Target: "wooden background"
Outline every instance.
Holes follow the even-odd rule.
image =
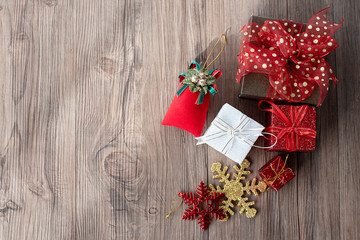
[[[359,76],[360,44],[359,18],[360,2],[356,0],[343,1],[337,0],[271,0],[266,1],[206,0],[191,1],[145,0],[0,0],[0,131],[0,239],[245,239],[360,239],[360,177],[359,122],[360,112]],[[256,200],[257,216],[251,220],[237,213],[225,223],[215,221],[205,233],[192,221],[181,221],[183,206],[166,220],[173,196],[179,191],[193,191],[200,181],[216,184],[209,167],[216,161],[232,166],[233,162],[205,145],[196,146],[192,135],[179,129],[160,125],[177,87],[177,76],[184,71],[192,60],[203,61],[218,37],[226,31],[228,39],[226,49],[214,66],[222,69],[224,74],[218,81],[219,93],[212,97],[205,129],[225,102],[231,104],[259,122],[264,122],[263,113],[257,110],[255,101],[238,99],[239,84],[235,82],[239,41],[238,31],[248,20],[251,14],[306,22],[315,12],[331,5],[329,17],[337,23],[345,16],[344,26],[334,35],[340,46],[328,61],[335,67],[340,81],[336,89],[331,92],[318,112],[317,125],[318,135],[316,152],[291,154],[289,162],[297,176],[279,192],[269,191],[260,195]],[[252,175],[273,155],[254,148],[250,153]]]

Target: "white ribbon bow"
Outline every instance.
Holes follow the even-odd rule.
[[[241,115],[240,122],[235,128],[233,127],[218,116],[215,118],[211,124],[218,128],[219,130],[218,132],[208,135],[201,136],[194,139],[198,140],[197,145],[203,144],[215,139],[228,135],[231,138],[227,142],[224,147],[221,151],[223,154],[227,154],[230,149],[232,148],[235,138],[239,140],[244,142],[250,146],[267,149],[267,148],[271,148],[277,143],[277,139],[275,135],[268,133],[264,132],[264,134],[268,134],[274,136],[276,139],[275,143],[269,147],[263,147],[254,145],[254,141],[253,141],[247,137],[252,136],[265,136],[261,133],[254,134],[254,132],[258,132],[263,130],[263,128],[244,129],[248,124],[252,120],[245,115]]]

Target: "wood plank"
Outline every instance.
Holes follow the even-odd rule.
[[[338,142],[339,160],[337,167],[338,171],[333,175],[339,179],[339,205],[335,206],[340,210],[340,239],[356,239],[360,238],[360,232],[358,227],[360,222],[360,211],[359,207],[360,191],[360,178],[358,174],[360,170],[360,164],[358,160],[360,156],[360,152],[358,147],[360,132],[358,117],[359,115],[359,92],[360,86],[357,80],[360,71],[356,63],[360,60],[359,53],[360,53],[359,42],[360,32],[356,23],[359,19],[358,12],[360,6],[358,1],[349,1],[348,5],[344,5],[340,2],[336,1],[334,5],[334,14],[336,19],[340,19],[343,15],[345,18],[344,24],[340,32],[335,35],[340,47],[336,55],[336,66],[337,74],[342,79],[337,89],[338,93],[338,129],[339,138]]]
[[[135,15],[135,2],[113,1],[97,1],[85,2],[77,1],[74,7],[75,11],[74,30],[76,39],[74,63],[76,67],[75,75],[76,85],[76,185],[76,238],[81,239],[117,239],[121,237],[126,239],[139,238],[139,226],[135,222],[141,222],[141,208],[138,198],[138,189],[140,184],[137,165],[142,165],[138,158],[140,146],[138,134],[142,127],[138,124],[141,115],[136,101],[137,97],[136,93],[138,80],[134,79],[134,60],[135,54],[134,37]],[[124,213],[120,220],[116,217]]]
[[[317,130],[318,134],[317,145],[317,149],[314,153],[308,154],[298,154],[298,183],[299,188],[297,193],[298,199],[298,222],[301,239],[307,239],[312,238],[319,239],[323,238],[328,239],[339,239],[340,235],[340,229],[336,224],[339,220],[340,214],[339,210],[332,207],[339,204],[339,199],[333,197],[339,195],[339,183],[338,179],[329,179],[329,176],[336,174],[336,168],[332,169],[330,166],[338,165],[338,132],[329,130],[337,126],[337,95],[335,89],[331,89],[322,106],[317,110]],[[291,15],[297,16],[301,21],[306,22],[313,14],[321,9],[325,6],[331,4],[331,2],[317,2],[314,4],[308,0],[307,4],[303,1],[294,1],[288,5],[293,6]],[[328,14],[328,19],[337,22],[342,19],[334,19],[333,13],[335,8],[330,8]],[[335,53],[332,53],[327,60],[335,68]],[[304,9],[305,5],[310,8],[300,12],[296,9]],[[333,187],[328,188],[329,184]],[[340,28],[339,32],[343,31]],[[310,192],[315,194],[309,194]]]
[[[1,125],[4,136],[1,149],[3,158],[1,181],[2,185],[1,196],[2,204],[6,204],[6,208],[2,207],[1,230],[1,239],[48,239],[54,236],[63,239],[70,239],[74,237],[74,192],[75,166],[74,162],[75,152],[74,146],[75,142],[74,133],[75,129],[73,99],[74,94],[72,77],[73,71],[71,62],[60,60],[68,58],[71,48],[71,28],[66,27],[67,21],[71,21],[71,9],[68,2],[62,2],[55,8],[51,2],[1,1],[1,49],[2,59],[1,76],[3,116]]]

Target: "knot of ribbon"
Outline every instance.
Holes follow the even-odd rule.
[[[251,119],[245,115],[241,115],[239,124],[235,128],[218,116],[215,118],[211,124],[216,127],[218,131],[212,134],[199,137],[195,138],[198,140],[197,145],[203,144],[209,141],[226,136],[230,137],[226,143],[221,151],[223,154],[227,154],[232,147],[234,142],[235,138],[239,140],[244,142],[250,146],[261,148],[270,148],[275,145],[277,141],[270,147],[263,147],[254,145],[254,141],[248,138],[251,136],[262,136],[265,134],[271,135],[276,138],[274,134],[263,132],[265,133],[261,133],[264,128],[256,128],[246,129],[246,126],[250,123]],[[260,133],[255,133],[259,131]]]
[[[278,178],[280,180],[282,184],[285,184],[284,180],[280,177],[287,171],[293,171],[289,168],[285,168],[287,161],[289,155],[287,155],[283,165],[281,169],[279,170],[278,170],[280,166],[278,165],[283,161],[279,161],[281,160],[281,157],[279,156],[273,161],[276,161],[278,163],[275,169],[270,163],[270,166],[275,175],[275,176],[268,178],[264,179],[264,180],[271,185],[268,187],[271,187]]]
[[[289,152],[295,151],[300,147],[298,146],[299,140],[299,136],[311,138],[316,138],[316,131],[313,129],[305,127],[299,127],[304,118],[310,106],[305,105],[297,106],[289,106],[290,110],[290,119],[282,112],[280,108],[273,103],[268,101],[263,100],[258,103],[259,109],[273,113],[277,116],[284,122],[286,126],[278,126],[272,125],[266,128],[266,132],[267,131],[276,135],[277,139],[286,138],[286,147]],[[266,102],[273,107],[268,109],[263,109],[260,107],[263,102]]]
[[[326,56],[339,46],[332,36],[336,30],[342,26],[343,20],[339,25],[327,20],[327,7],[317,13],[308,21],[305,32],[300,32],[303,28],[303,24],[290,21],[276,20],[278,21],[266,21],[262,26],[255,22],[247,24],[239,31],[242,33],[240,51],[242,52],[238,56],[239,66],[236,77],[239,83],[243,76],[253,72],[267,74],[269,78],[270,88],[268,92],[267,98],[271,99],[284,100],[291,102],[300,102],[311,96],[317,84],[320,90],[320,96],[318,106],[322,103],[328,91],[329,84],[329,80],[333,80],[334,86],[338,81],[330,66],[326,61]]]

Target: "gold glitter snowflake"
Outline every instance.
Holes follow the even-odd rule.
[[[245,191],[249,196],[252,192],[255,196],[259,195],[257,191],[263,192],[267,189],[267,185],[263,180],[256,184],[257,180],[255,177],[252,181],[246,181],[245,187],[241,180],[245,180],[246,176],[252,172],[244,170],[250,166],[250,162],[246,158],[240,165],[240,169],[236,164],[233,167],[237,173],[233,174],[236,179],[229,179],[231,174],[227,173],[228,167],[226,166],[221,170],[222,166],[220,162],[217,162],[212,165],[211,170],[214,173],[219,173],[213,176],[213,179],[220,178],[219,183],[225,183],[222,189],[219,185],[215,188],[211,183],[209,186],[213,193],[215,191],[220,193],[224,193],[226,200],[221,203],[225,204],[219,208],[223,208],[226,217],[220,221],[227,221],[229,214],[234,216],[234,211],[231,209],[235,207],[233,202],[237,201],[236,206],[240,207],[240,214],[245,212],[247,218],[252,218],[256,216],[257,209],[250,207],[256,203],[254,201],[248,202],[248,198],[244,196]]]

